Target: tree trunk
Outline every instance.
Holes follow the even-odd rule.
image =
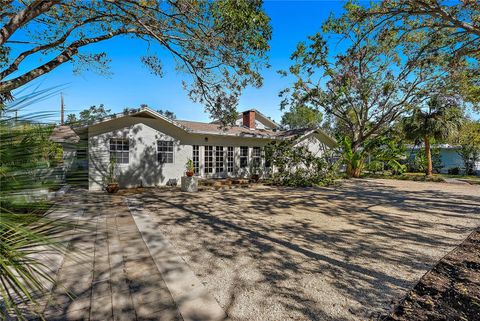
[[[355,143],[352,143],[352,159],[350,159],[346,169],[347,176],[350,178],[360,178],[363,170],[364,162],[363,156],[364,155],[360,154],[359,147],[360,149],[359,144]]]
[[[428,176],[432,176],[433,174],[432,158],[431,153],[430,142],[428,137],[426,135],[424,139],[425,147],[425,152],[427,164],[426,175]]]

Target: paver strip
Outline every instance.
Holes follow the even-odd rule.
[[[120,197],[80,192],[77,197],[83,198],[80,207],[86,208],[69,237],[70,242],[56,277],[56,282],[49,296],[44,313],[46,320],[120,320],[136,321],[148,320],[171,321],[182,320],[175,303],[145,244],[132,216]]]
[[[171,294],[184,320],[224,320],[228,317],[218,303],[196,276],[185,261],[177,254],[175,250],[168,241],[158,230],[154,228],[154,223],[150,217],[148,211],[142,209],[140,202],[134,199],[126,199],[131,213],[147,247]]]

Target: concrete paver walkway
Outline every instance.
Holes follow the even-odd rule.
[[[153,221],[152,214],[148,211],[144,209],[141,201],[135,199],[127,200],[129,208],[147,246],[158,269],[161,273],[166,284],[181,314],[185,320],[224,320],[226,317],[225,313],[215,299],[207,290],[188,265],[177,253],[171,244],[159,231],[156,224]]]
[[[183,320],[175,302],[143,239],[131,214],[120,196],[81,193],[74,198],[81,197],[80,206],[85,209],[72,233],[71,240],[56,278],[56,282],[45,305],[44,315],[47,320]]]

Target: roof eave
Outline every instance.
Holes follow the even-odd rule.
[[[241,134],[221,133],[215,133],[206,131],[190,130],[186,129],[186,132],[192,134],[208,135],[217,136],[228,136],[232,137],[249,138],[271,139],[278,139],[278,137],[269,135],[265,135],[245,134]]]

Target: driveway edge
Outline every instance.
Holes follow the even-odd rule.
[[[141,201],[130,198],[124,198],[127,206],[132,215],[145,243],[173,298],[181,315],[185,321],[196,320],[226,320],[227,316],[213,296],[212,296],[183,259],[178,255],[173,247],[169,242],[156,227],[156,223],[152,221],[148,211],[143,209]]]

